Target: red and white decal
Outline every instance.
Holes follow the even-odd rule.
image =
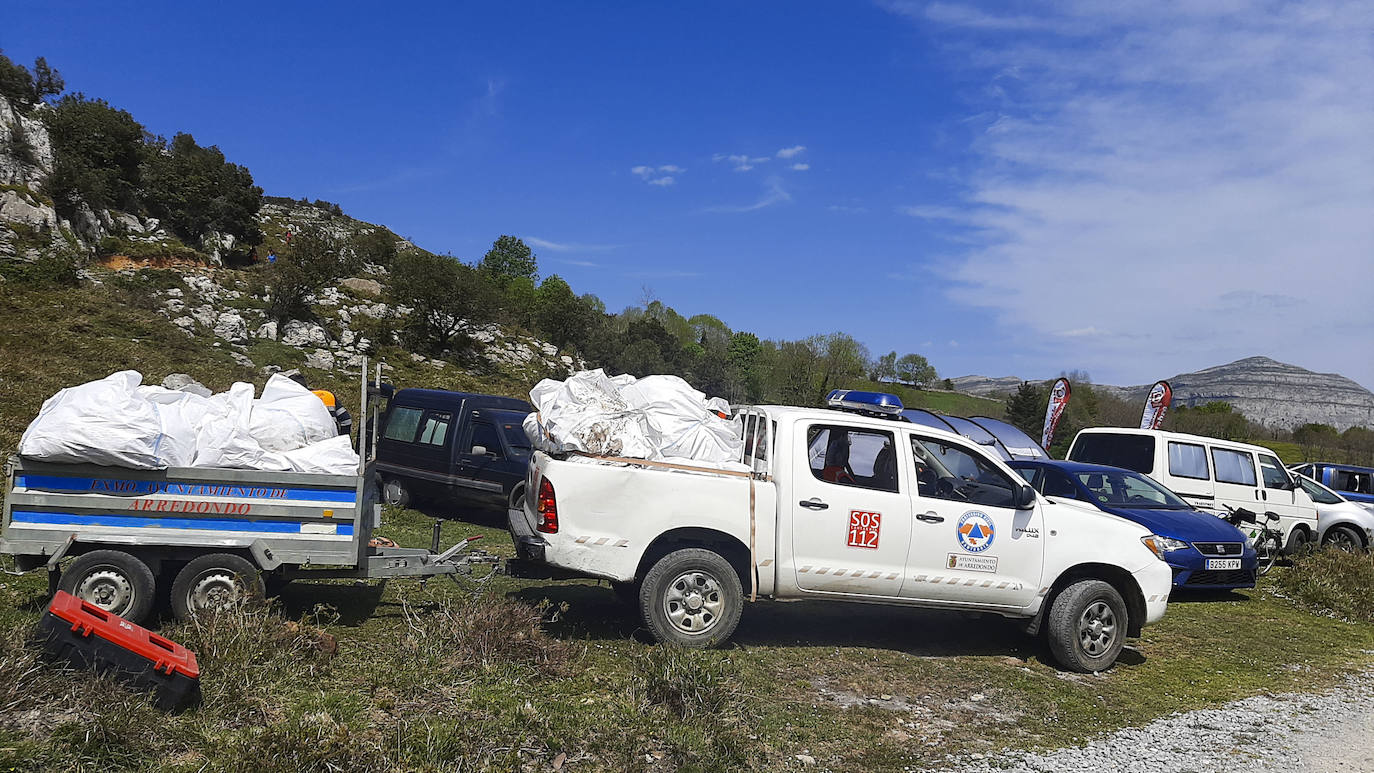
[[[849,521],[847,546],[864,548],[877,549],[880,530],[881,514],[876,512],[857,510],[851,510]]]

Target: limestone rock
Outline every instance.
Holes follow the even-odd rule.
[[[280,339],[283,344],[300,348],[310,345],[321,347],[328,345],[329,339],[327,332],[318,324],[294,320],[287,322]]]
[[[276,340],[278,336],[278,326],[276,321],[268,321],[258,327],[254,334],[255,337],[261,339]]]
[[[323,349],[317,349],[307,354],[304,366],[324,370],[332,370],[335,366],[335,356],[330,352]]]
[[[35,196],[30,196],[14,190],[0,191],[0,221],[20,223],[35,228],[55,228],[58,224],[58,217],[54,209],[38,200]]]
[[[164,388],[186,392],[204,397],[211,397],[212,391],[186,373],[174,373],[168,375],[161,384]]]
[[[341,280],[340,285],[349,289],[358,294],[371,297],[379,297],[382,292],[382,288],[379,282],[371,279],[354,277]]]
[[[248,340],[248,334],[247,323],[238,312],[229,311],[220,313],[213,326],[214,335],[228,341],[237,343]]]

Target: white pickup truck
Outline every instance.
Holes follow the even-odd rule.
[[[645,624],[659,641],[691,646],[718,646],[733,634],[747,598],[810,599],[980,611],[1026,620],[1028,634],[1046,633],[1053,656],[1066,668],[1085,672],[1105,669],[1115,661],[1126,639],[1164,615],[1172,575],[1148,529],[1122,518],[1041,497],[1001,461],[964,436],[881,415],[898,407],[853,411],[770,406],[738,409],[746,445],[739,470],[689,469],[656,463],[533,454],[524,506],[508,513],[517,555],[509,569],[518,576],[545,578],[589,577],[610,580],[618,592],[636,597]]]

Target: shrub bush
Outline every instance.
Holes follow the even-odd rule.
[[[1374,621],[1374,555],[1366,553],[1353,553],[1327,548],[1294,559],[1292,567],[1278,574],[1277,585],[1296,601],[1316,611],[1335,615],[1344,619],[1368,622]]]

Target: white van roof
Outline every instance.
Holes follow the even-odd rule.
[[[1121,427],[1096,427],[1081,429],[1077,435],[1090,434],[1122,434],[1150,436],[1163,439],[1211,445],[1239,450],[1244,450],[1267,454],[1277,458],[1278,454],[1271,449],[1258,445],[1198,435],[1161,430],[1155,430]]]

